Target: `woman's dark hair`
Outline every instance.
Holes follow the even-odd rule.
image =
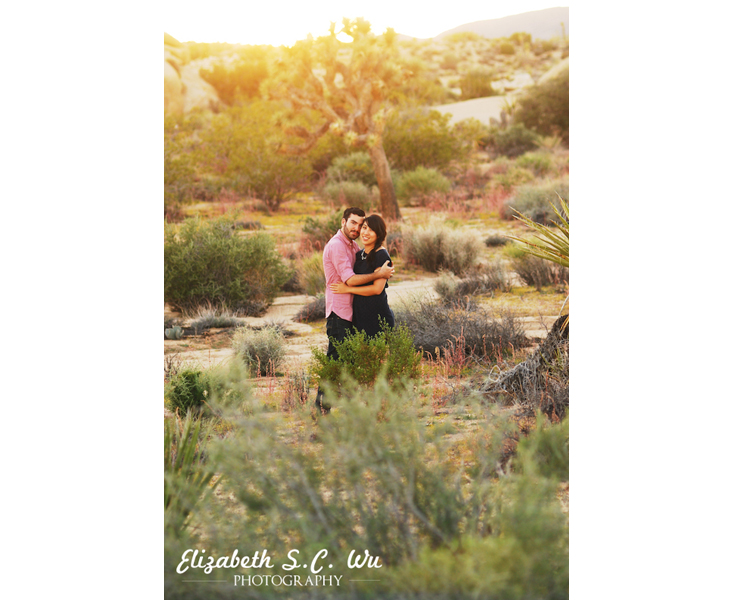
[[[376,234],[376,239],[374,247],[374,250],[367,255],[366,260],[371,264],[375,259],[376,252],[384,242],[387,234],[387,230],[385,222],[379,215],[370,215],[364,219],[364,223],[367,223],[369,228]]]

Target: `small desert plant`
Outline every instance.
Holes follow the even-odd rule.
[[[554,478],[560,481],[567,481],[569,477],[569,420],[567,410],[564,417],[558,424],[552,424],[548,418],[539,410],[536,414],[536,427],[528,435],[519,441],[516,455],[515,466],[517,470],[524,470],[523,465],[528,462],[532,463],[544,478]]]
[[[515,55],[515,48],[513,44],[509,42],[505,41],[499,45],[499,53],[505,55]]]
[[[463,229],[459,230],[438,224],[432,224],[426,227],[421,226],[404,233],[403,244],[403,251],[407,261],[423,266],[428,271],[437,272],[441,270],[448,270],[458,275],[475,265],[479,257],[483,244],[475,232]]]
[[[535,175],[531,170],[515,165],[510,165],[505,172],[494,174],[490,182],[490,187],[498,186],[508,192],[517,186],[531,182],[535,179]]]
[[[193,314],[193,318],[189,326],[194,330],[196,335],[205,330],[211,328],[220,328],[237,327],[244,324],[244,320],[238,317],[225,307],[206,306],[208,307],[198,307]]]
[[[315,296],[321,293],[324,293],[326,284],[323,261],[321,252],[316,252],[308,257],[300,259],[296,264],[296,275],[298,286],[304,293],[311,296]]]
[[[464,304],[468,296],[483,294],[496,290],[507,292],[511,291],[511,286],[508,275],[501,261],[494,261],[482,266],[480,270],[467,273],[460,278],[449,272],[442,272],[435,284],[434,289],[444,301],[451,305]]]
[[[521,324],[509,313],[496,316],[475,302],[466,302],[457,307],[449,306],[442,302],[429,297],[414,297],[405,302],[394,307],[396,325],[405,325],[412,333],[414,346],[432,355],[441,354],[459,342],[468,355],[494,357],[512,353],[514,349],[525,346],[528,342]]]
[[[321,252],[326,244],[337,232],[341,227],[342,211],[332,212],[328,217],[319,218],[310,216],[305,218],[302,227],[302,232],[304,236],[303,244],[307,245],[313,250]]]
[[[514,117],[516,123],[522,124],[542,135],[559,135],[567,142],[569,138],[569,69],[566,68],[556,76],[540,84],[530,87],[519,98]]]
[[[550,152],[540,151],[538,152],[529,152],[522,155],[516,159],[515,164],[519,167],[529,169],[537,177],[544,177],[554,170],[555,162]]]
[[[232,346],[236,354],[246,363],[250,376],[254,377],[262,375],[273,376],[283,360],[285,354],[284,337],[279,328],[271,326],[256,330],[245,328],[239,328],[233,333]]]
[[[507,244],[509,240],[505,237],[501,235],[497,234],[491,234],[485,241],[485,245],[488,247],[496,247],[503,246]]]
[[[321,381],[326,381],[340,386],[345,378],[350,378],[359,384],[373,385],[380,373],[384,372],[389,384],[393,386],[402,385],[404,380],[417,379],[420,375],[420,367],[421,353],[416,351],[413,346],[413,339],[409,330],[404,327],[397,327],[393,329],[382,323],[383,328],[375,337],[369,337],[364,331],[357,331],[350,334],[341,342],[333,342],[339,355],[337,360],[327,356],[321,349],[313,348],[314,364],[311,371]]]
[[[518,213],[539,224],[546,225],[555,215],[552,207],[559,197],[567,201],[569,197],[569,185],[567,177],[555,180],[548,180],[537,184],[520,186],[515,191],[514,197],[510,198],[506,203],[508,207],[505,217],[510,218]]]
[[[541,290],[543,286],[553,285],[567,283],[569,280],[569,269],[563,266],[528,253],[524,249],[512,244],[505,248],[505,254],[511,259],[510,262],[511,267],[525,284],[529,286],[534,286],[537,290]]]
[[[526,128],[523,124],[520,123],[515,125],[511,125],[504,129],[497,127],[491,127],[486,135],[482,138],[481,142],[493,155],[500,156],[515,157],[535,148],[539,137],[538,134]]]
[[[182,534],[188,523],[188,518],[205,495],[212,492],[215,487],[210,485],[214,472],[206,467],[203,457],[208,436],[210,431],[201,418],[189,414],[183,418],[176,416],[164,419],[164,513],[166,533],[178,537]]]
[[[178,340],[182,339],[183,335],[183,329],[179,326],[175,326],[170,328],[165,329],[165,338],[173,340]]]
[[[402,173],[397,182],[396,189],[396,196],[407,205],[414,199],[425,196],[434,192],[447,193],[451,187],[450,181],[435,169],[419,166],[415,170]]]
[[[461,90],[461,99],[466,100],[474,98],[487,97],[497,94],[492,87],[490,74],[482,70],[471,70],[460,78],[459,82],[459,86]]]
[[[329,182],[360,182],[367,186],[368,191],[372,186],[377,185],[377,181],[370,157],[366,152],[355,152],[344,156],[336,157],[327,171],[327,177]]]
[[[284,379],[283,394],[281,406],[282,410],[291,410],[298,406],[306,406],[309,401],[309,388],[310,378],[309,373],[303,370],[288,373]]]
[[[374,195],[371,187],[359,181],[329,181],[322,189],[321,195],[332,205],[337,206],[341,205],[352,206],[357,206],[368,210],[374,201]]]
[[[308,322],[325,319],[326,301],[324,293],[317,295],[316,299],[304,306],[292,319],[296,322]]]
[[[200,415],[205,409],[205,403],[209,395],[209,383],[207,375],[203,370],[189,367],[182,369],[171,375],[165,391],[165,396],[171,411],[184,416],[189,412]]]

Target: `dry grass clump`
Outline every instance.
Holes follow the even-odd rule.
[[[463,304],[466,296],[485,294],[498,290],[509,292],[512,288],[507,272],[502,261],[493,261],[465,274],[461,279],[450,272],[442,272],[435,284],[434,289],[444,301],[450,305]]]
[[[415,347],[433,355],[440,355],[459,346],[466,355],[493,358],[498,358],[505,354],[511,354],[515,349],[525,346],[529,343],[521,324],[508,312],[497,317],[485,308],[468,300],[457,307],[429,297],[412,298],[412,299],[394,307],[396,325],[403,324],[411,331]]]
[[[459,275],[475,265],[483,247],[483,243],[475,232],[462,229],[457,230],[442,224],[432,224],[427,226],[416,227],[403,237],[403,251],[405,259],[409,262],[421,265],[428,271],[437,272],[441,270],[447,270]]]
[[[264,375],[272,376],[285,357],[284,336],[280,327],[276,325],[271,325],[257,330],[249,328],[240,328],[235,331],[232,341],[232,346],[236,354],[240,356],[246,364],[251,377]]]
[[[322,293],[317,296],[313,301],[303,307],[292,319],[296,322],[308,322],[325,319],[326,301],[324,294]]]
[[[224,307],[220,307],[210,305],[206,306],[200,306],[192,312],[192,320],[190,323],[189,328],[193,330],[195,335],[209,328],[218,328],[237,327],[244,324],[244,320],[238,317],[235,313]]]

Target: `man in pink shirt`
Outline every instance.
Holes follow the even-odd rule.
[[[371,274],[356,275],[353,270],[356,254],[359,248],[355,241],[359,236],[366,212],[358,208],[349,208],[344,211],[340,229],[325,246],[323,253],[323,259],[326,282],[325,292],[327,325],[326,329],[329,341],[327,356],[337,359],[337,352],[333,345],[333,341],[342,341],[351,330],[353,314],[353,294],[336,294],[330,290],[330,285],[341,282],[354,286],[366,284],[381,278],[390,279],[395,271],[393,265],[384,265]],[[323,392],[320,387],[315,402],[315,408],[325,414],[329,411],[330,407],[321,403]]]

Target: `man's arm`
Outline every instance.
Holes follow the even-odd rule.
[[[394,273],[394,267],[390,261],[388,263],[378,268],[371,274],[353,275],[344,282],[349,286],[358,286],[370,283],[378,279],[390,279]]]

